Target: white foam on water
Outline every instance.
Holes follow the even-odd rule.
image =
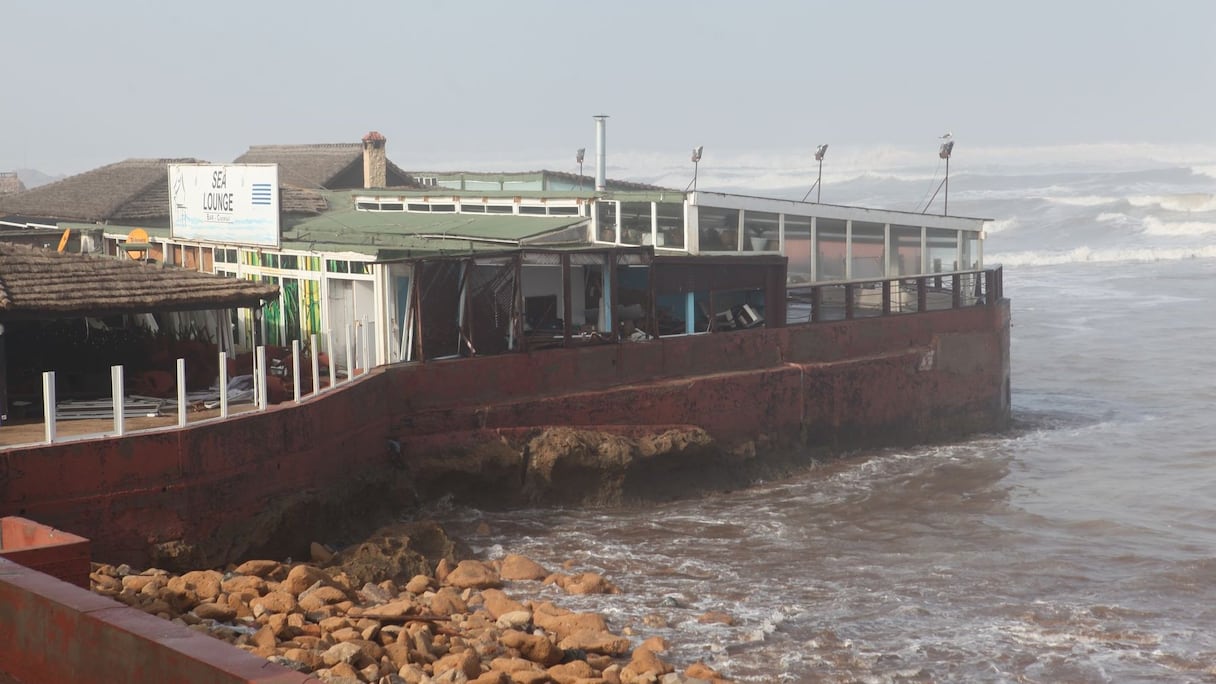
[[[1216,223],[1210,222],[1189,221],[1181,222],[1169,222],[1150,216],[1143,219],[1143,234],[1161,237],[1192,237],[1216,234]]]
[[[1108,196],[1104,196],[1084,195],[1086,196],[1045,196],[1040,198],[1050,203],[1071,206],[1091,207],[1118,203],[1122,198]]]
[[[1083,246],[1067,250],[1053,251],[1029,251],[988,254],[986,260],[987,265],[1001,264],[1007,267],[1024,266],[1044,266],[1068,264],[1172,261],[1201,258],[1216,258],[1216,245],[1202,245],[1181,247],[1118,247],[1099,249]]]
[[[1129,224],[1135,220],[1125,213],[1115,212],[1105,212],[1098,214],[1095,220],[1101,223],[1106,223]]]
[[[1004,218],[991,221],[985,224],[985,232],[989,236],[1013,231],[1020,226],[1020,221],[1016,218]]]
[[[1205,193],[1185,193],[1183,194],[1159,195],[1144,195],[1128,197],[1128,202],[1135,207],[1157,207],[1164,210],[1176,212],[1207,212],[1216,210],[1216,195]]]
[[[1216,178],[1216,165],[1203,165],[1199,166],[1191,166],[1191,172],[1197,175],[1201,175],[1213,178]]]

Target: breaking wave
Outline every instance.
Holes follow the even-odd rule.
[[[1043,197],[1043,199],[1050,203],[1071,206],[1091,207],[1117,203],[1121,198],[1104,196],[1082,196],[1064,197]]]
[[[1216,245],[1172,247],[1117,247],[1096,249],[1088,246],[1083,246],[1061,251],[1026,251],[989,254],[986,261],[990,263],[998,263],[1005,266],[1037,266],[1082,263],[1155,262],[1202,258],[1216,258]]]
[[[1134,196],[1128,198],[1128,202],[1135,207],[1151,207],[1155,206],[1167,211],[1184,212],[1206,212],[1216,210],[1216,195],[1201,193],[1190,193],[1186,194],[1170,195]]]
[[[1191,237],[1203,235],[1216,234],[1216,223],[1187,221],[1188,222],[1167,222],[1151,216],[1143,219],[1143,232],[1148,235],[1157,236],[1182,237]]]

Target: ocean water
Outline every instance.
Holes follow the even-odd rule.
[[[1216,414],[1216,181],[1208,169],[1155,164],[1144,169],[987,172],[951,177],[950,213],[992,218],[985,250],[987,264],[1003,263],[1012,310],[1013,429],[956,443],[846,454],[783,481],[759,482],[737,491],[659,505],[590,510],[448,511],[446,524],[486,557],[521,552],[548,566],[600,572],[623,588],[617,597],[563,597],[564,604],[605,613],[614,629],[664,637],[673,645],[667,659],[685,664],[699,659],[740,682],[1216,682]],[[926,179],[866,176],[832,186],[834,200],[907,210],[924,202]],[[701,624],[696,618],[713,609],[731,614],[736,624]]]

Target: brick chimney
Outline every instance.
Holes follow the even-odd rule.
[[[362,138],[363,150],[364,188],[383,188],[387,186],[387,177],[386,138],[380,133],[376,131],[371,131]]]

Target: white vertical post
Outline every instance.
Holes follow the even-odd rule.
[[[227,357],[226,353],[221,351],[218,355],[219,359],[219,379],[218,383],[220,391],[220,418],[227,418],[229,414],[228,397],[227,384],[228,386],[228,376]]]
[[[255,382],[258,410],[265,411],[268,404],[266,374],[266,351],[265,346],[258,346],[256,356],[256,373]]]
[[[352,379],[355,366],[354,360],[352,354],[352,328],[351,324],[347,324],[345,331],[345,357],[348,368],[347,381]]]
[[[362,326],[363,330],[362,340],[363,342],[363,367],[365,375],[374,363],[372,356],[372,330],[375,328],[365,322]]]
[[[853,277],[853,221],[850,219],[846,221],[846,236],[845,279],[850,281]]]
[[[184,358],[178,358],[176,361],[177,383],[178,419],[178,426],[186,426],[187,420],[186,379]]]
[[[125,412],[124,389],[124,367],[121,365],[113,365],[111,369],[113,420],[114,433],[118,436],[123,436],[125,433]]]
[[[43,391],[44,403],[43,412],[45,424],[45,438],[47,443],[54,443],[56,434],[56,416],[55,371],[47,371],[43,373]]]
[[[260,407],[260,397],[262,389],[260,383],[260,365],[257,351],[261,347],[255,347],[255,351],[252,358],[253,364],[253,401],[255,408]]]
[[[311,360],[312,382],[312,393],[314,396],[319,394],[320,390],[319,356],[318,335],[312,333],[310,337]]]
[[[293,373],[292,377],[293,385],[293,398],[296,403],[299,403],[301,399],[301,384],[300,369],[301,365],[300,361],[301,349],[300,341],[297,339],[292,341],[292,353]]]
[[[329,376],[329,388],[332,389],[336,383],[336,356],[334,352],[334,346],[332,342],[332,336],[331,331],[326,331],[326,345],[328,362]]]

